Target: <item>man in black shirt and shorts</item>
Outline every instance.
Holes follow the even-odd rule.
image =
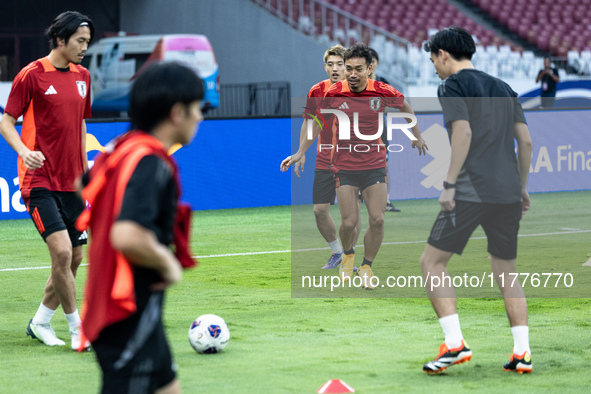
[[[429,297],[438,317],[445,336],[445,342],[441,346],[437,358],[422,367],[426,373],[436,373],[471,359],[472,353],[463,338],[456,309],[455,291],[450,282],[442,280],[443,285],[431,288],[433,277],[448,277],[446,265],[454,253],[461,254],[469,238],[478,225],[482,226],[487,236],[492,271],[496,278],[516,272],[517,236],[521,217],[531,207],[526,187],[532,152],[532,144],[521,106],[516,99],[517,95],[506,83],[474,68],[471,61],[476,48],[472,37],[464,28],[450,27],[435,34],[425,46],[425,51],[429,52],[436,71],[443,80],[437,92],[443,109],[445,124],[451,139],[451,161],[443,191],[439,200],[442,209],[436,220],[421,259],[421,267],[425,278],[432,278],[426,285]],[[517,280],[512,286],[506,283],[504,288],[498,280],[514,339],[512,359],[504,365],[504,370],[528,373],[532,370],[527,314],[527,303],[522,289]],[[517,158],[514,149],[514,139],[518,142]]]

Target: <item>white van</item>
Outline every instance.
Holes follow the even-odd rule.
[[[195,70],[205,83],[205,96],[203,102],[204,109],[215,108],[219,106],[219,72],[215,55],[207,37],[202,35],[178,35],[147,35],[129,36],[123,35],[101,39],[89,48],[82,63],[90,71],[93,102],[92,107],[93,111],[127,111],[129,107],[129,93],[132,81],[137,73],[150,62],[177,61]]]

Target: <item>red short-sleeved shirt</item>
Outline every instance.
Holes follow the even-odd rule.
[[[74,180],[83,173],[83,155],[87,153],[82,147],[82,120],[91,117],[90,92],[90,77],[88,71],[80,65],[69,64],[69,71],[63,72],[56,69],[46,57],[31,63],[20,71],[13,83],[6,107],[4,111],[17,119],[24,114],[21,136],[21,140],[29,149],[42,152],[46,159],[42,167],[35,170],[28,170],[19,156],[18,161],[19,184],[23,198],[27,199],[32,188],[46,188],[53,191],[74,191]]]
[[[379,129],[379,120],[384,118],[383,112],[386,107],[403,108],[404,96],[393,87],[385,83],[368,79],[366,89],[358,93],[351,91],[346,80],[335,83],[330,87],[320,105],[321,109],[338,109],[346,114],[350,122],[350,139],[341,139],[337,128],[335,135],[336,145],[332,164],[338,169],[353,171],[381,168],[386,166],[386,155],[387,151],[379,136],[374,140],[369,141],[358,138],[354,131],[356,115],[359,133],[365,135],[375,135]],[[386,132],[386,125],[384,121],[383,126],[383,132]],[[332,119],[337,118],[333,114]]]

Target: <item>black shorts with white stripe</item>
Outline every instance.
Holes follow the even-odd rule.
[[[93,348],[103,373],[101,394],[122,393],[151,393],[171,383],[176,377],[176,370],[166,338],[161,317],[163,292],[152,293],[143,309],[127,319],[109,326],[105,328],[97,340],[92,343]],[[133,325],[133,330],[130,336],[117,334],[126,332],[129,325]]]
[[[441,211],[438,216],[432,228],[428,243],[436,248],[458,254],[462,253],[470,237],[478,225],[482,225],[488,240],[488,252],[495,257],[507,260],[516,259],[517,251],[517,237],[521,215],[521,203],[503,204],[479,203],[456,200],[455,208],[451,211]]]

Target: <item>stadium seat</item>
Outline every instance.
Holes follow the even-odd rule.
[[[314,34],[315,30],[315,27],[309,17],[305,16],[300,16],[298,22],[298,29],[303,32],[307,34]]]
[[[587,50],[583,50],[582,52],[581,50],[581,55],[580,60],[581,58],[582,73],[586,75],[590,74],[591,68],[591,51]]]
[[[567,63],[570,68],[576,73],[578,74],[582,69],[582,65],[581,63],[579,51],[573,50],[567,52]]]
[[[334,30],[333,39],[338,41],[342,43],[343,44],[345,43],[346,39],[344,30],[339,28],[339,29]]]
[[[421,58],[421,54],[419,48],[414,46],[411,46],[408,53],[409,69],[408,71],[409,77],[413,77],[418,78],[420,75],[419,69],[420,69]]]
[[[486,52],[491,56],[497,57],[499,51],[497,46],[495,45],[488,45],[486,48]]]
[[[394,61],[397,55],[396,54],[396,48],[394,45],[391,41],[387,41],[385,44],[382,52],[381,63],[386,64],[390,64],[394,63]]]
[[[591,4],[586,0],[582,1],[576,0],[554,0],[550,1],[542,0],[471,0],[473,3],[507,28],[537,47],[544,51],[548,51],[555,56],[567,56],[569,50],[580,49],[591,41],[591,30],[586,28],[591,24]]]

